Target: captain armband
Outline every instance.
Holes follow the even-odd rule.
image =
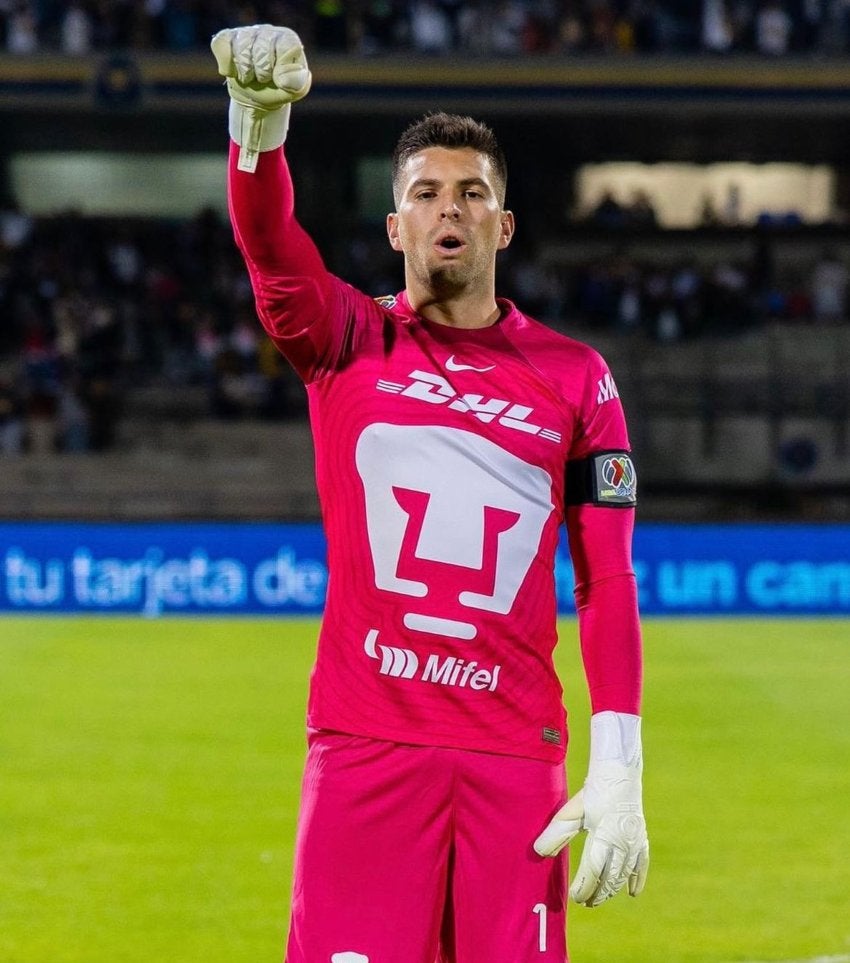
[[[573,505],[590,504],[601,506],[629,508],[636,506],[637,482],[635,467],[629,452],[621,449],[596,452],[583,459],[568,461],[566,470],[565,501],[567,506]]]

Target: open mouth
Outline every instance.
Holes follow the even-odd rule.
[[[453,235],[447,235],[439,238],[435,243],[435,247],[440,251],[444,253],[456,253],[465,247],[465,243],[459,238]]]

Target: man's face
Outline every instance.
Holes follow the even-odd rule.
[[[429,147],[412,156],[401,171],[397,212],[387,216],[387,231],[392,248],[404,253],[407,276],[438,296],[451,296],[482,283],[492,285],[495,272],[495,253],[508,246],[514,230],[513,214],[501,208],[498,181],[493,172],[489,158],[471,148]]]

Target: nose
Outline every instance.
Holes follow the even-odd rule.
[[[461,212],[459,207],[456,201],[452,200],[446,204],[441,214],[441,219],[450,219],[455,220],[459,219]]]

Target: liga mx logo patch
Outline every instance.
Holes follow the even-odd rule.
[[[594,459],[597,479],[597,504],[632,505],[636,503],[636,473],[633,462],[627,453],[600,454]]]

